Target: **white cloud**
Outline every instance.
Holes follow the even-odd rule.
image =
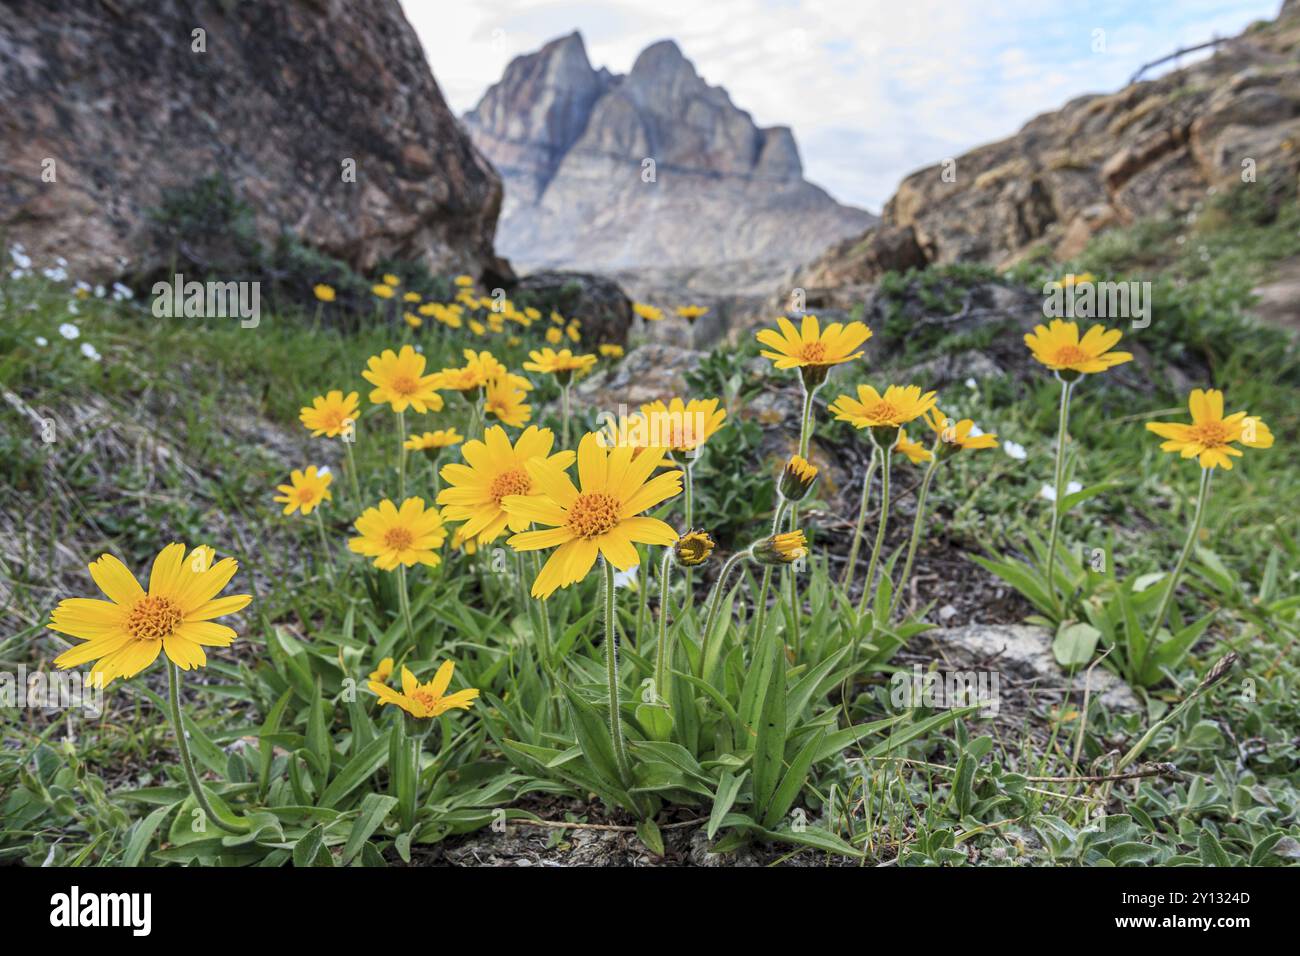
[[[707,81],[722,87],[761,124],[793,127],[808,177],[843,200],[878,210],[907,172],[1012,133],[1033,116],[1083,93],[1117,89],[1142,64],[1190,44],[1240,31],[1250,21],[1275,15],[1281,0],[1111,0],[1000,0],[996,3],[961,3],[947,0],[679,0],[495,0],[401,0],[420,37],[442,91],[457,114],[469,110],[514,56],[532,52],[549,40],[578,28],[594,65],[625,73],[647,44],[666,37],[676,40]],[[1105,52],[1093,52],[1097,30],[1104,31]]]

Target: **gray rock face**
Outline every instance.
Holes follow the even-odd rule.
[[[836,241],[858,233],[876,220],[868,212],[843,206],[802,178],[802,163],[791,131],[782,127],[762,129],[720,88],[707,85],[673,41],[659,41],[642,52],[626,77],[591,68],[581,37],[577,33],[552,41],[537,53],[517,58],[463,121],[472,138],[501,172],[507,188],[497,246],[523,269],[558,267],[603,271],[761,261],[783,270],[808,259]]]
[[[12,0],[0,18],[0,232],[25,246],[38,262],[64,256],[79,277],[102,279],[128,272],[145,273],[168,263],[149,261],[149,215],[166,190],[190,188],[200,178],[222,173],[256,212],[258,236],[269,243],[285,231],[365,272],[384,257],[422,260],[437,271],[481,272],[494,266],[493,233],[501,201],[501,182],[449,111],[398,1],[291,0],[238,4],[209,0]],[[344,181],[344,161],[355,161],[355,182]],[[42,178],[52,160],[54,181]]]

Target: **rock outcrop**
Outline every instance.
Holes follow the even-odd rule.
[[[493,235],[501,200],[501,182],[464,133],[445,103],[399,1],[300,0],[239,4],[207,0],[13,0],[0,22],[0,230],[41,262],[63,256],[81,278],[148,272],[163,263],[149,261],[149,213],[165,193],[220,173],[255,211],[258,237],[272,241],[284,231],[364,271],[386,257],[422,260],[437,271],[503,270],[493,255]]]
[[[789,128],[762,129],[719,88],[707,85],[673,41],[659,41],[642,52],[626,77],[591,67],[581,36],[575,33],[549,43],[537,53],[516,58],[463,121],[473,139],[503,175],[506,188],[498,248],[522,269],[563,267],[607,272],[622,269],[691,267],[753,261],[775,264],[778,272],[808,260],[839,239],[857,234],[875,220],[869,213],[838,204],[822,190],[803,179],[801,159]]]
[[[1014,136],[907,175],[885,208],[880,225],[831,249],[794,275],[786,287],[840,291],[839,299],[891,270],[957,262],[979,262],[1004,268],[1029,253],[1045,249],[1061,260],[1077,255],[1098,231],[1156,214],[1187,212],[1213,189],[1224,189],[1252,175],[1262,188],[1268,181],[1295,181],[1300,163],[1300,5],[1291,1],[1272,24],[1260,24],[1221,44],[1210,58],[1151,81],[1138,82],[1110,95],[1085,96],[1030,121]]]

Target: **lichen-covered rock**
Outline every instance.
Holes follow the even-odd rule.
[[[149,216],[166,191],[184,189],[213,174],[224,176],[255,212],[258,237],[271,242],[284,231],[364,272],[386,257],[419,260],[437,270],[472,272],[501,267],[491,248],[501,197],[500,181],[447,108],[417,39],[396,1],[301,0],[232,4],[211,0],[14,0],[0,21],[0,232],[43,262],[64,256],[80,277],[104,279],[129,272],[142,274],[167,265],[149,239]]]

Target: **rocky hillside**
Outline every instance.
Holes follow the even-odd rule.
[[[1112,94],[1082,97],[1030,121],[1014,137],[969,151],[949,166],[939,163],[908,175],[885,208],[880,225],[840,243],[795,275],[789,285],[810,290],[810,304],[844,304],[886,271],[963,261],[1005,267],[1028,255],[1046,252],[1059,260],[1074,257],[1098,231],[1157,215],[1188,212],[1213,192],[1237,184],[1249,173],[1263,192],[1295,181],[1300,163],[1300,3],[1288,0],[1276,22],[1258,25],[1219,46],[1212,57],[1157,79],[1137,83]]]
[[[365,271],[384,258],[420,259],[435,269],[479,272],[494,267],[493,234],[501,200],[501,181],[463,133],[445,102],[398,1],[295,0],[237,5],[210,0],[11,0],[0,24],[0,232],[42,262],[64,257],[80,277],[95,278],[150,271],[166,262],[150,262],[149,214],[167,190],[184,190],[203,177],[222,174],[256,211],[258,235],[268,241],[287,230],[322,251]]]
[[[803,179],[801,159],[789,128],[758,128],[748,114],[734,105],[725,90],[706,84],[673,41],[660,41],[643,51],[626,77],[592,68],[579,33],[556,39],[534,54],[516,58],[464,120],[472,138],[503,175],[506,193],[497,247],[522,268],[571,267],[604,271],[762,262],[786,268],[816,256],[832,242],[859,233],[875,220],[869,213],[838,204],[822,190]],[[652,181],[644,172],[653,160]]]

